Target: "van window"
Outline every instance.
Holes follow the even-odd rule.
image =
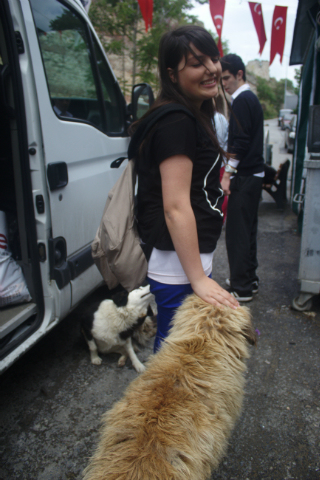
[[[73,10],[58,0],[30,0],[43,60],[52,107],[56,115],[66,120],[87,121],[106,133],[117,134],[124,132],[124,103],[117,84],[99,47],[92,35],[87,24],[82,17]]]
[[[119,106],[119,100],[118,102],[119,94],[118,86],[116,83],[105,60],[102,55],[101,51],[97,42],[93,39],[94,43],[94,47],[99,73],[100,79],[102,86],[102,91],[106,110],[108,131],[112,133],[120,132],[123,127],[122,109]]]

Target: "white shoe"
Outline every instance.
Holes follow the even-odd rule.
[[[251,293],[249,292],[248,292],[245,294],[239,294],[231,289],[230,288],[229,293],[234,296],[235,300],[236,299],[240,302],[248,302],[252,301],[253,297]]]

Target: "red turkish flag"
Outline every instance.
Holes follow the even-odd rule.
[[[251,12],[253,20],[255,26],[259,41],[260,47],[259,54],[261,55],[265,44],[266,42],[266,37],[263,17],[261,4],[259,3],[249,2],[248,1]]]
[[[270,67],[277,53],[280,55],[280,63],[282,63],[283,54],[285,42],[286,27],[286,23],[287,7],[279,6],[275,6],[273,15],[272,26],[271,38],[270,59]]]
[[[138,1],[142,15],[143,18],[145,22],[145,27],[147,32],[149,27],[151,28],[152,27],[153,7],[153,0],[138,0]]]
[[[217,45],[220,53],[220,56],[223,57],[223,51],[221,41],[222,30],[223,24],[225,5],[225,0],[209,0],[210,10],[211,15],[219,38],[218,43]]]

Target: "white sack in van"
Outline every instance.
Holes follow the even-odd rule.
[[[8,233],[5,212],[0,211],[0,307],[8,305],[30,301],[31,299],[21,268],[12,257],[8,245]]]

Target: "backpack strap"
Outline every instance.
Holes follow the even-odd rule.
[[[196,119],[189,109],[182,105],[181,104],[170,104],[164,105],[155,110],[139,125],[130,142],[128,150],[128,159],[134,159],[135,163],[141,143],[146,137],[157,122],[165,116],[173,112],[184,112],[196,121]],[[148,262],[151,256],[153,248],[165,222],[165,218],[160,217],[154,227],[148,244],[142,244],[141,247],[145,255]]]
[[[145,120],[141,122],[137,129],[134,133],[130,142],[128,150],[128,158],[131,159],[137,157],[139,150],[140,145],[150,131],[158,121],[168,114],[174,112],[182,112],[188,115],[196,121],[196,119],[189,109],[182,105],[172,103],[172,104],[163,105],[163,106],[156,109],[152,112],[150,114]]]

